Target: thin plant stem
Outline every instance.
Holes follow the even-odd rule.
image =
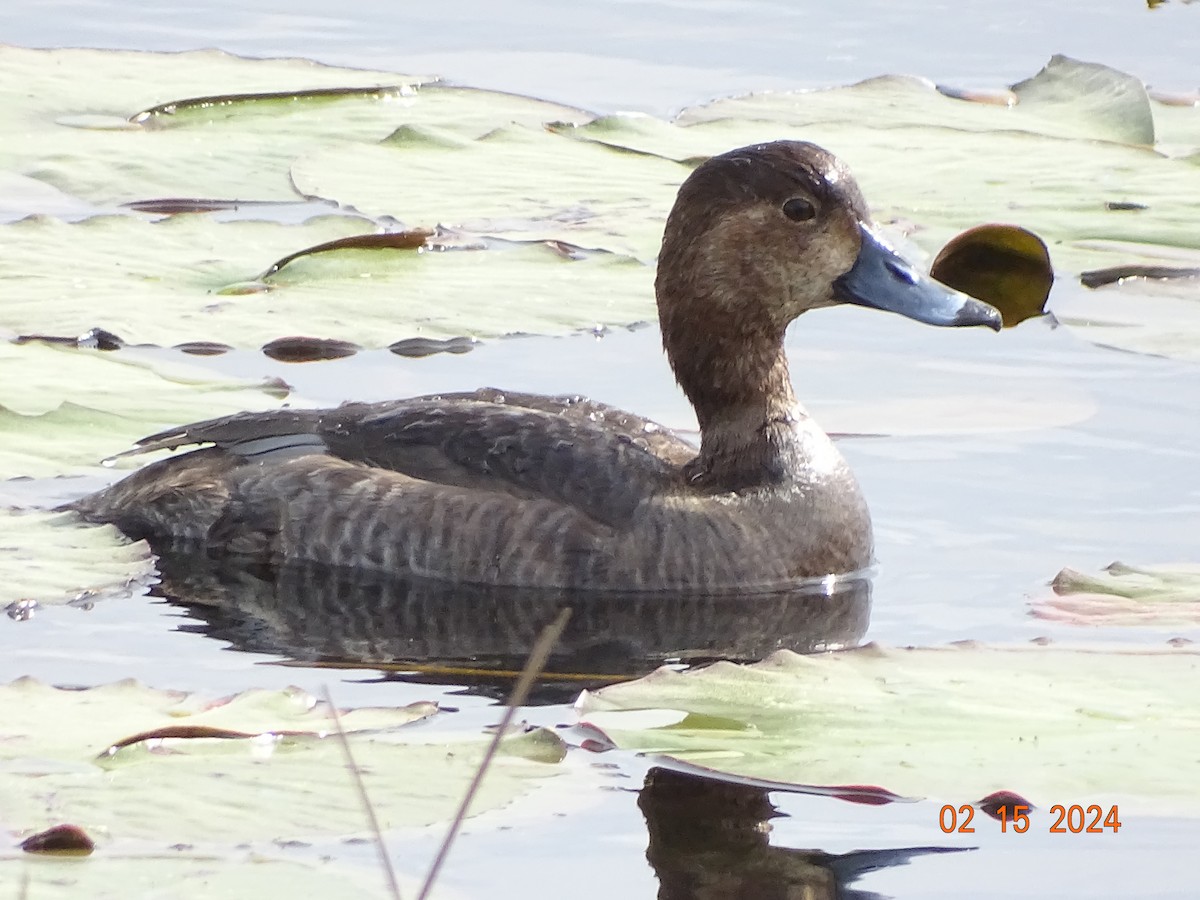
[[[402,900],[399,885],[388,852],[376,812],[371,802],[362,777],[361,771],[355,760],[348,740],[340,719],[340,715],[327,686],[323,687],[325,701],[330,709],[342,750],[375,839],[380,861],[386,876],[386,881],[393,900]]]
[[[561,635],[571,615],[571,608],[563,608],[553,622],[542,630],[510,695],[506,709],[481,760],[453,819],[449,826],[418,895],[418,900],[427,900],[430,893],[477,792],[519,707],[523,705],[534,682],[541,672],[554,645]]]

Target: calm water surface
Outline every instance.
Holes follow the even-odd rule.
[[[30,46],[86,46],[157,50],[184,50],[212,46],[251,56],[301,56],[339,65],[436,74],[465,83],[526,93],[602,111],[618,109],[663,112],[720,95],[757,90],[840,84],[887,72],[915,74],[954,84],[995,86],[1032,75],[1056,52],[1123,68],[1164,89],[1195,89],[1200,81],[1200,9],[1169,1],[1152,10],[1133,0],[1035,2],[964,2],[863,0],[848,4],[762,0],[605,0],[570,4],[541,0],[449,0],[434,4],[403,4],[382,0],[333,5],[315,0],[206,0],[155,4],[114,0],[7,0],[0,8],[0,41]]]
[[[1151,645],[1176,637],[1200,638],[1200,630],[1080,629],[1032,618],[1028,602],[1064,564],[1090,572],[1114,559],[1143,563],[1196,559],[1200,519],[1200,366],[1097,348],[1064,329],[1033,321],[1001,336],[929,329],[894,318],[847,308],[810,314],[788,337],[797,392],[827,429],[837,434],[870,499],[876,525],[879,561],[869,639],[928,645],[958,639],[1019,642],[1038,637]],[[1165,89],[1195,89],[1200,83],[1200,4],[1167,3],[1154,11],[1134,2],[833,4],[706,0],[604,1],[587,4],[447,2],[434,5],[205,2],[168,5],[75,0],[8,0],[0,9],[0,41],[35,46],[91,46],[173,50],[212,46],[250,55],[298,55],[338,64],[435,73],[480,86],[521,91],[599,110],[638,109],[662,113],[709,97],[755,89],[833,84],[898,70],[957,84],[998,85],[1028,76],[1056,51],[1124,68]],[[176,607],[137,598],[88,610],[44,609],[29,623],[0,622],[0,681],[27,674],[57,683],[94,684],[132,675],[154,685],[215,692],[297,684],[315,691],[330,682],[342,703],[400,704],[440,693],[431,686],[379,681],[378,674],[264,666],[276,657],[238,652],[184,629],[193,622]],[[248,353],[215,358],[211,365],[237,374],[279,374],[312,400],[374,399],[490,385],[534,391],[585,393],[685,429],[695,426],[662,358],[654,329],[588,337],[497,340],[464,355],[408,360],[373,352],[335,363],[285,366]],[[1194,822],[1148,820],[1132,823],[1118,837],[977,835],[978,852],[924,858],[868,875],[856,887],[899,897],[1003,896],[1070,897],[1193,897],[1194,875],[1182,865],[1200,835]],[[644,859],[647,834],[632,793],[599,792],[556,820],[531,801],[514,812],[525,825],[510,832],[481,827],[461,843],[445,880],[468,895],[527,897],[529,877],[579,896],[653,896],[657,881]],[[868,809],[818,797],[774,797],[791,818],[777,820],[772,844],[842,853],[862,847],[945,845],[932,803]],[[0,485],[0,501],[46,501],[83,492],[90,484],[66,481]],[[455,727],[475,729],[495,718],[487,699],[453,694],[446,701],[463,709]],[[571,718],[561,706],[529,713],[550,725]],[[405,852],[432,853],[431,835],[415,837]],[[612,786],[637,787],[632,769]],[[1080,290],[1060,282],[1056,297]]]

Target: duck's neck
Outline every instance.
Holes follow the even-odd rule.
[[[743,314],[747,308],[696,304],[692,311],[704,318],[686,314],[663,316],[664,345],[680,385],[696,410],[702,439],[700,455],[689,465],[686,474],[692,484],[731,491],[786,482],[796,466],[797,419],[805,415],[796,403],[783,346],[783,328],[764,322],[750,320]]]

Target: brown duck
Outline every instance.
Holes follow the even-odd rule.
[[[211,444],[152,464],[72,506],[87,519],[113,523],[128,535],[163,543],[195,542],[212,554],[232,554],[273,564],[294,561],[486,585],[633,591],[720,592],[785,588],[800,579],[853,572],[871,564],[873,543],[869,514],[859,486],[834,444],[795,400],[783,344],[788,323],[808,310],[847,302],[897,312],[931,325],[1000,327],[996,310],[923,276],[880,238],[853,177],[837,157],[810,143],[780,141],[734,150],[702,163],[683,184],[666,223],[655,290],[664,346],[679,383],[696,410],[701,432],[700,451],[645,418],[578,397],[550,397],[488,390],[325,409],[245,413],[165,431],[140,441],[138,451]]]

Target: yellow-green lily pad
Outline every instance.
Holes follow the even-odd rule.
[[[69,602],[84,605],[132,591],[139,593],[157,578],[152,553],[144,542],[131,542],[111,526],[84,526],[73,514],[0,509],[0,609],[19,619],[33,615],[38,605]]]
[[[229,848],[241,842],[361,836],[370,833],[326,705],[300,690],[250,691],[217,701],[178,692],[155,690],[129,680],[86,690],[61,690],[26,678],[0,686],[0,701],[6,710],[0,752],[0,768],[6,781],[4,818],[9,827],[32,833],[60,821],[82,827],[96,841],[98,854],[115,841],[150,841],[162,850],[179,842]],[[436,706],[427,703],[398,708],[359,709],[342,714],[342,724],[383,830],[449,822],[484,751],[485,734],[433,737],[425,732],[407,733],[405,726],[434,714]],[[506,753],[495,760],[471,813],[504,805],[559,768]]]
[[[146,434],[172,424],[246,409],[275,407],[288,390],[277,383],[262,383],[220,377],[198,367],[142,357],[135,352],[106,352],[60,348],[35,342],[19,345],[0,341],[0,478],[58,475],[92,467]]]
[[[250,221],[221,223],[190,215],[156,223],[112,215],[72,224],[42,217],[0,227],[0,276],[9,292],[0,308],[0,327],[15,331],[71,335],[99,325],[131,342],[170,344],[200,339],[256,348],[274,339],[297,334],[379,348],[405,338],[492,337],[512,332],[567,333],[583,326],[626,324],[654,317],[653,269],[627,257],[608,254],[564,254],[554,247],[533,244],[493,249],[362,249],[351,246],[301,257],[270,276],[265,272],[281,258],[325,242],[371,233],[375,229],[363,220],[324,216],[299,226]]]
[[[297,199],[287,174],[291,160],[316,145],[342,141],[377,141],[404,124],[433,122],[469,137],[511,121],[535,121],[563,117],[577,121],[587,114],[560,105],[507,94],[445,87],[420,88],[426,77],[330,67],[303,60],[249,60],[212,50],[173,54],[70,49],[46,50],[0,46],[0,167],[40,180],[82,200],[106,204],[163,197],[193,197],[262,200]]]
[[[1200,654],[1182,649],[1112,652],[1037,647],[1002,649],[967,644],[939,649],[888,649],[872,646],[809,657],[781,651],[763,662],[745,667],[724,662],[686,674],[663,669],[642,679],[584,694],[578,705],[582,721],[599,728],[620,747],[667,755],[735,774],[810,785],[876,785],[900,795],[935,798],[955,805],[973,802],[1000,790],[1013,791],[1039,806],[1091,802],[1120,805],[1122,811],[1195,815],[1200,787],[1200,765],[1194,749],[1200,736]]]

